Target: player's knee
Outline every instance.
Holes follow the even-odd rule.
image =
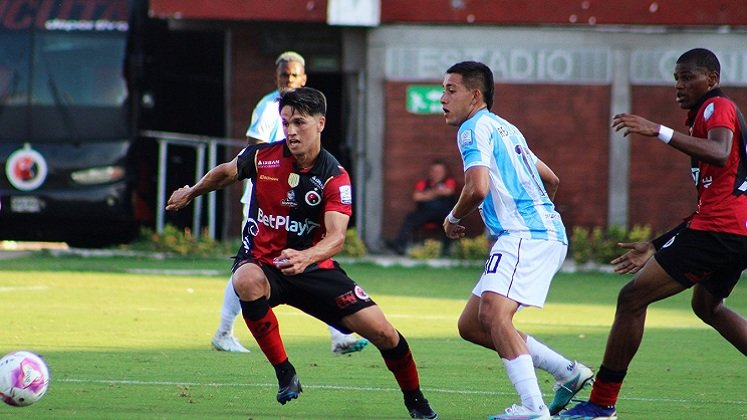
[[[638,291],[635,286],[635,283],[631,281],[620,290],[617,301],[617,312],[635,312],[643,310],[647,307],[649,302],[645,302],[639,295]]]
[[[701,300],[693,299],[691,303],[691,307],[694,313],[704,322],[709,325],[711,325],[715,316],[717,308],[712,305],[706,303]]]
[[[387,325],[383,324],[381,325],[377,325],[368,331],[365,337],[375,346],[381,350],[387,350],[396,347],[399,341],[399,335],[395,328],[390,324]]]
[[[250,301],[268,295],[269,285],[266,279],[263,275],[256,275],[256,273],[245,272],[239,273],[234,273],[233,280],[233,285],[236,292],[241,300]]]
[[[467,322],[460,318],[458,322],[458,331],[461,338],[467,341],[475,342],[476,333],[475,332],[475,326]]]

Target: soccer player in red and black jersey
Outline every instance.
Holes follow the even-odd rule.
[[[676,99],[681,108],[688,110],[689,134],[680,132],[631,114],[614,115],[612,125],[616,131],[624,130],[624,135],[636,134],[656,138],[691,157],[693,161],[693,172],[698,194],[698,204],[695,212],[676,228],[653,241],[621,244],[630,251],[612,261],[618,274],[636,273],[634,279],[621,289],[618,299],[616,315],[608,339],[602,364],[595,380],[590,399],[563,413],[560,417],[609,419],[616,418],[615,405],[627,369],[641,342],[648,305],[693,287],[692,307],[697,316],[710,325],[743,354],[747,355],[747,320],[724,305],[724,300],[734,288],[747,264],[747,138],[743,116],[734,103],[719,90],[720,66],[718,59],[711,51],[699,48],[684,53],[677,61],[674,72]]]
[[[321,133],[325,126],[326,98],[316,89],[302,87],[284,94],[279,103],[286,140],[249,146],[230,162],[224,163],[212,169],[193,186],[186,186],[173,192],[166,206],[166,210],[180,210],[196,197],[245,179],[251,179],[254,185],[248,219],[243,232],[243,242],[232,269],[233,286],[240,299],[244,320],[259,346],[275,369],[279,384],[277,400],[282,404],[298,397],[302,389],[294,367],[289,360],[280,335],[278,321],[271,309],[280,304],[288,304],[344,332],[355,332],[366,338],[380,350],[386,365],[394,375],[404,395],[405,404],[411,417],[433,419],[438,417],[420,391],[418,371],[407,341],[389,322],[374,301],[331,258],[342,249],[352,208],[352,195],[349,175],[333,156],[321,147]]]

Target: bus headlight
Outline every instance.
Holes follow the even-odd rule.
[[[71,174],[71,178],[78,184],[86,185],[101,184],[119,181],[124,177],[124,168],[120,166],[106,166],[104,167],[90,168],[88,169],[76,171]]]

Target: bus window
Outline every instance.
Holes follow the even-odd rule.
[[[77,34],[61,33],[45,33],[38,36],[34,57],[35,69],[31,101],[35,105],[93,106],[114,107],[122,106],[126,98],[126,85],[122,74],[123,56],[125,37],[120,34],[109,35],[98,33]]]

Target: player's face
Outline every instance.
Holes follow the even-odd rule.
[[[321,141],[321,132],[323,131],[325,123],[325,117],[321,115],[312,116],[301,113],[288,106],[284,106],[280,112],[284,134],[286,134],[287,144],[291,152],[294,156],[299,156],[314,151],[320,147]]]
[[[440,100],[444,114],[446,124],[454,126],[459,126],[470,117],[474,110],[477,103],[477,95],[478,91],[475,89],[470,90],[464,85],[462,75],[454,73],[450,73],[445,76],[443,84],[444,90]]]
[[[306,83],[307,75],[306,77],[304,66],[297,62],[283,62],[276,68],[276,81],[278,90],[282,93],[296,88],[303,87]]]
[[[694,62],[676,63],[674,75],[676,94],[676,100],[682,109],[692,109],[701,98],[709,91],[718,85],[718,74],[697,66]]]

